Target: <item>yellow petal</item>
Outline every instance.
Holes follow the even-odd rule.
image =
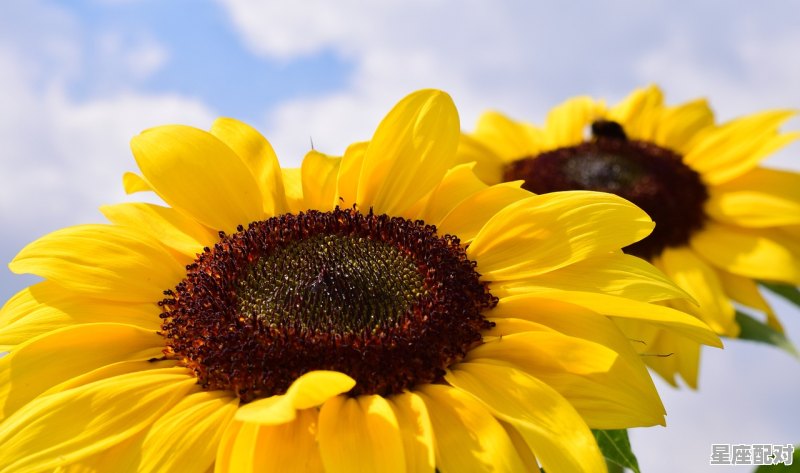
[[[782,233],[786,234],[791,238],[795,240],[800,239],[800,225],[790,225],[784,227],[780,229]]]
[[[618,250],[646,236],[653,229],[653,223],[642,210],[625,200],[612,194],[582,191],[568,191],[533,196],[505,207],[486,223],[467,249],[470,258],[478,262],[478,270],[485,279],[492,281],[522,278],[538,275],[564,267],[586,258]]]
[[[160,311],[154,303],[120,303],[90,298],[72,293],[50,282],[46,281],[24,289],[9,301],[0,312],[0,320],[10,321],[7,325],[0,324],[0,345],[18,345],[45,333],[68,326],[88,323],[109,322],[132,325],[154,332],[160,328]]]
[[[580,416],[567,401],[545,383],[510,366],[474,363],[458,365],[446,375],[447,381],[458,388],[478,398],[494,415],[515,427],[525,440],[546,471],[571,472],[602,472],[606,470],[605,461],[590,430]]]
[[[311,150],[302,161],[301,170],[304,204],[306,208],[324,211],[332,210],[338,203],[336,192],[337,180],[341,158],[330,156]]]
[[[464,364],[482,359],[497,360],[513,364],[537,377],[555,373],[582,375],[607,373],[613,366],[619,357],[617,353],[599,344],[578,338],[565,335],[553,330],[536,330],[510,334],[482,344],[469,351],[464,359]]]
[[[403,446],[407,471],[417,473],[427,472],[431,473],[435,471],[435,458],[433,430],[425,403],[418,395],[410,392],[406,392],[392,396],[388,399],[395,415],[403,441]]]
[[[254,454],[253,450],[254,448],[256,435],[259,428],[259,424],[246,424],[233,419],[228,425],[223,434],[217,448],[214,469],[214,473],[228,473],[251,472]]]
[[[407,215],[411,219],[420,219],[432,224],[436,225],[452,210],[461,202],[468,197],[488,187],[488,186],[478,179],[473,170],[475,163],[459,164],[448,171],[439,185],[427,196],[420,201],[422,210],[413,215]]]
[[[501,297],[498,306],[488,313],[490,321],[512,320],[511,329],[518,325],[520,329],[525,328],[516,321],[521,319],[567,335],[580,338],[603,345],[628,358],[635,353],[631,347],[630,340],[624,336],[615,322],[591,309],[569,303],[568,298],[559,299],[541,299],[534,297]],[[533,327],[526,331],[534,331]]]
[[[161,356],[165,339],[156,333],[133,326],[120,324],[98,323],[67,327],[36,337],[15,348],[12,353],[0,359],[0,418],[6,418],[25,404],[52,386],[78,375],[115,362],[147,359]]]
[[[286,169],[282,169],[282,177],[284,184],[289,212],[297,214],[302,211],[307,210],[304,202],[302,190],[302,180],[300,168],[290,168]]]
[[[625,331],[631,338],[640,340],[642,348],[641,358],[650,368],[661,376],[666,381],[673,386],[677,387],[676,375],[680,375],[689,387],[696,388],[698,379],[698,371],[700,363],[700,345],[693,341],[664,330],[657,330],[651,334],[643,334],[639,327],[633,328],[625,327]],[[620,320],[619,323],[628,322]]]
[[[608,118],[622,124],[626,133],[629,138],[648,141],[652,141],[659,124],[659,120],[663,105],[663,94],[658,87],[652,85],[634,91],[620,103],[608,111]]]
[[[56,468],[53,473],[104,473],[110,471],[117,473],[139,473],[138,465],[141,458],[141,443],[144,436],[142,431],[118,443],[110,448],[85,457],[74,463]]]
[[[497,338],[501,338],[513,334],[524,332],[555,332],[556,330],[543,324],[528,320],[510,317],[486,317],[494,325],[490,328],[481,332],[484,343]]]
[[[750,278],[739,276],[717,268],[716,271],[726,294],[738,303],[751,307],[765,313],[767,317],[767,321],[768,325],[779,332],[783,332],[783,328],[769,304],[759,290],[758,286],[755,281]]]
[[[364,210],[372,206],[378,214],[398,215],[435,187],[454,162],[460,131],[458,115],[451,98],[443,92],[434,90],[422,90],[409,95],[396,105],[382,121],[366,149],[360,175],[357,202]]]
[[[518,430],[510,424],[506,422],[500,421],[507,434],[514,445],[518,455],[525,465],[524,471],[531,473],[540,473],[541,471],[537,460]]]
[[[592,310],[567,302],[568,298],[561,300],[516,297],[507,302],[503,297],[498,307],[491,312],[489,320],[494,321],[523,318],[556,330],[564,334],[588,340],[609,348],[620,355],[622,359],[631,361],[630,367],[637,371],[636,376],[646,380],[647,370],[641,363],[637,364],[635,360],[642,359],[646,361],[658,354],[670,352],[654,350],[649,341],[656,333],[669,333],[653,325],[646,325],[635,319],[611,319]],[[639,356],[642,352],[646,356]]]
[[[715,270],[699,257],[690,248],[682,247],[680,248],[666,248],[662,253],[659,259],[659,265],[672,280],[690,294],[698,304],[696,305],[681,301],[676,301],[672,304],[684,311],[696,315],[712,328],[715,332],[734,337],[738,332],[738,327],[735,321],[735,309],[724,290]]]
[[[141,445],[140,471],[191,471],[204,472],[214,464],[216,452],[212,447],[218,445],[225,429],[233,417],[238,405],[238,398],[226,391],[200,391],[185,397],[156,421],[147,432]]]
[[[591,98],[587,96],[578,96],[570,99],[555,107],[548,113],[545,125],[545,135],[547,139],[547,149],[553,149],[578,145],[584,141],[587,128],[598,116],[603,107],[598,104]]]
[[[646,370],[640,369],[641,361],[638,354],[626,349],[622,355],[601,344],[555,332],[536,331],[512,334],[488,341],[470,351],[465,359],[464,364],[475,362],[488,363],[502,362],[522,370],[547,384],[568,400],[590,427],[596,429],[620,429],[643,426],[664,425],[664,409],[652,380]]]
[[[289,208],[287,203],[280,166],[276,155],[270,143],[256,130],[243,122],[230,118],[218,118],[213,124],[210,132],[234,151],[250,170],[256,181],[261,192],[263,204],[263,209],[267,216],[274,216],[288,212]]]
[[[156,302],[163,299],[163,291],[173,287],[183,278],[184,272],[182,265],[169,254],[159,243],[143,233],[129,228],[107,225],[82,225],[58,230],[31,243],[21,250],[8,267],[15,273],[32,273],[57,283],[67,289],[107,300],[134,302]]]
[[[216,403],[220,410],[216,413],[210,408],[220,396],[227,396],[221,392],[201,392],[191,394],[182,400],[152,426],[107,449],[86,457],[75,463],[55,469],[55,473],[139,473],[148,471],[212,472],[216,449],[207,447],[219,444],[219,438],[211,439],[209,443],[203,443],[197,448],[197,435],[209,436],[208,430],[219,430],[214,437],[220,437],[226,424],[211,425],[222,417],[232,417],[232,410],[222,402]],[[165,443],[165,446],[152,445],[155,450],[159,450],[166,454],[166,458],[159,458],[157,463],[153,463],[153,453],[150,446],[143,448],[143,444],[149,436],[158,434]],[[200,404],[206,405],[209,418],[195,419],[190,414],[201,409]],[[167,419],[172,421],[191,422],[190,424],[176,425],[163,423]],[[195,401],[193,406],[187,406],[187,401]],[[173,433],[176,437],[167,437],[166,433]],[[172,450],[164,452],[168,445]],[[193,443],[196,448],[190,448]],[[176,469],[175,462],[179,465]]]
[[[707,223],[703,230],[695,234],[690,241],[692,248],[705,259],[717,267],[735,274],[761,280],[780,281],[800,285],[800,253],[787,241],[776,232],[772,232],[768,229],[751,230],[713,223]]]
[[[295,380],[284,395],[278,395],[252,402],[240,407],[236,414],[236,420],[246,422],[271,425],[285,423],[294,419],[297,411],[321,405],[329,399],[353,388],[355,381],[345,374],[333,371],[323,371],[319,370],[306,373]]]
[[[536,317],[527,315],[531,308],[535,308],[540,301],[549,299],[585,308],[609,316],[635,320],[673,331],[681,335],[704,344],[721,347],[721,342],[718,336],[703,323],[691,315],[667,307],[604,294],[574,291],[554,291],[532,295],[521,295],[502,298],[489,315],[493,317],[509,316],[513,317],[526,318],[536,321]]]
[[[714,185],[729,181],[756,167],[761,160],[800,137],[800,133],[790,133],[780,134],[777,127],[793,116],[795,112],[779,110],[765,112],[740,118],[713,129],[708,129],[694,138],[690,150],[684,157],[684,162],[702,175],[705,182]]]
[[[496,282],[491,285],[493,295],[500,297],[555,289],[562,290],[595,291],[642,301],[651,302],[669,299],[690,297],[685,291],[679,288],[662,273],[650,264],[639,258],[621,253],[612,253],[586,259],[563,268],[529,278]]]
[[[340,396],[330,399],[322,406],[319,416],[319,447],[325,471],[331,473],[345,473],[363,471],[402,472],[406,470],[402,439],[396,417],[388,401],[379,395],[363,395],[355,398]]]
[[[365,154],[369,144],[368,142],[360,142],[349,145],[345,152],[339,170],[337,185],[337,193],[338,204],[343,208],[349,208],[357,203],[357,197],[360,176]]]
[[[451,234],[457,236],[463,244],[470,243],[491,218],[492,218],[502,209],[515,202],[530,197],[531,193],[520,188],[521,181],[497,184],[474,193],[461,201],[438,222],[434,221],[428,222],[437,226],[438,234]]]
[[[698,385],[698,372],[700,364],[700,352],[702,347],[697,342],[680,337],[675,337],[675,344],[676,348],[675,351],[678,364],[678,371],[690,388],[697,389]]]
[[[254,456],[252,471],[281,473],[288,472],[323,472],[322,462],[316,437],[318,421],[318,411],[314,409],[305,409],[299,411],[294,421],[280,425],[259,425],[258,434],[253,450],[250,454]],[[244,471],[233,467],[231,471],[235,473]],[[247,451],[241,454],[246,455]]]
[[[517,472],[524,471],[524,463],[517,454],[515,446],[502,426],[484,406],[471,395],[449,386],[435,384],[421,385],[416,392],[425,402],[434,432],[437,469],[443,473],[476,472]]]
[[[265,218],[260,188],[246,163],[230,148],[211,134],[198,129],[186,126],[170,125],[147,130],[132,140],[131,146],[138,165],[145,177],[161,198],[171,206],[183,212],[212,229],[233,233],[238,225],[244,225]]]
[[[84,387],[36,399],[26,405],[0,424],[0,465],[4,465],[0,472],[5,473],[24,471],[42,471],[73,462],[110,447],[137,433],[151,424],[196,386],[196,378],[185,374],[185,369],[177,368],[125,375],[91,384]]]
[[[683,155],[689,150],[688,145],[695,134],[701,130],[714,125],[714,115],[706,100],[699,99],[674,107],[667,107],[662,110],[658,126],[655,131],[654,142],[659,145],[665,147]]]
[[[137,174],[131,172],[127,172],[123,174],[123,187],[126,194],[131,194],[139,192],[153,191],[152,186],[142,177]]]
[[[545,135],[543,131],[527,123],[517,122],[496,111],[490,111],[482,114],[479,118],[473,137],[489,148],[505,163],[524,158],[535,156],[543,151],[542,146],[545,141]]]
[[[25,288],[8,300],[0,311],[0,330],[22,323],[35,324],[37,319],[47,323],[60,321],[77,323],[104,322],[111,322],[138,325],[144,328],[156,330],[160,325],[160,311],[154,302],[134,303],[117,303],[100,299],[94,299],[74,294],[50,281],[44,281]]]
[[[264,425],[232,421],[225,432],[218,448],[214,472],[219,473],[270,472],[280,473],[293,472],[323,473],[323,469],[316,439],[318,416],[316,409],[306,409],[298,412],[295,419],[287,423],[279,425]]]
[[[166,246],[184,255],[187,263],[193,261],[199,253],[203,252],[204,247],[211,246],[220,239],[218,235],[206,227],[187,217],[174,209],[145,203],[125,203],[114,205],[102,206],[100,210],[106,218],[114,224],[133,228],[145,233]]]
[[[484,182],[490,185],[494,185],[502,182],[505,163],[502,157],[494,152],[488,145],[469,135],[462,134],[459,143],[457,154],[456,163],[462,164],[473,162],[475,163],[474,173]]]
[[[725,183],[710,187],[710,197],[705,206],[705,210],[711,217],[719,222],[748,227],[765,227],[800,224],[800,173],[761,168],[756,168],[751,171]]]
[[[72,389],[117,376],[133,373],[179,367],[177,360],[147,358],[138,360],[114,362],[72,377],[47,389],[39,396],[45,396],[66,391]],[[184,369],[187,373],[189,372],[185,367]]]
[[[38,309],[40,304],[36,294],[44,294],[45,297],[49,295],[60,295],[67,291],[59,290],[58,286],[50,282],[45,281],[25,288],[7,300],[0,310],[0,328],[9,326],[28,316],[33,313]]]

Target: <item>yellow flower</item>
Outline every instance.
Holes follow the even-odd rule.
[[[683,300],[668,303],[700,318],[718,333],[735,338],[739,332],[733,301],[763,311],[772,327],[781,331],[780,324],[758,290],[756,280],[800,285],[800,244],[790,231],[800,223],[800,174],[759,167],[759,161],[799,137],[800,133],[779,133],[778,127],[795,113],[781,110],[764,112],[717,125],[708,104],[702,99],[675,106],[665,106],[661,91],[653,86],[637,90],[616,106],[607,108],[603,103],[584,96],[571,99],[551,110],[543,127],[514,121],[499,113],[487,112],[480,119],[475,133],[464,137],[459,150],[459,162],[477,161],[476,171],[486,183],[523,180],[523,187],[536,193],[581,189],[616,193],[645,210],[657,224],[651,236],[625,248],[625,252],[648,259],[695,299],[696,304]],[[647,342],[640,345],[645,352],[678,355],[647,358],[648,363],[674,385],[677,372],[692,386],[696,387],[700,345],[658,330],[630,332],[631,338]]]
[[[270,144],[251,127],[230,119],[219,119],[209,132],[178,125],[144,131],[131,145],[142,175],[126,174],[127,191],[153,191],[170,206],[130,203],[102,208],[111,225],[83,225],[54,232],[24,248],[10,265],[15,272],[41,275],[46,280],[19,293],[1,310],[0,344],[11,353],[0,360],[0,471],[44,471],[63,466],[65,471],[305,471],[535,471],[538,463],[549,471],[604,471],[604,462],[590,430],[663,424],[663,408],[646,368],[612,319],[627,319],[673,331],[698,342],[719,345],[719,339],[694,317],[647,301],[683,294],[650,266],[619,251],[652,231],[652,221],[638,208],[613,195],[579,191],[535,196],[513,184],[486,186],[464,165],[453,167],[459,135],[459,119],[450,97],[439,91],[419,91],[402,100],[381,123],[370,142],[352,145],[340,159],[311,151],[298,170],[281,170]]]

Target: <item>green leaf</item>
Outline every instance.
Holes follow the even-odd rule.
[[[784,334],[777,331],[766,324],[742,312],[736,311],[736,320],[742,329],[738,338],[772,345],[784,350],[793,356],[800,358],[800,355],[797,350]]]
[[[788,301],[799,307],[800,307],[800,291],[797,287],[788,285],[764,282],[759,280],[759,284],[770,291],[784,298]]]
[[[609,473],[621,472],[626,468],[631,470],[635,473],[640,473],[638,462],[636,457],[632,451],[627,430],[623,429],[619,430],[593,430],[593,433],[608,465]]]

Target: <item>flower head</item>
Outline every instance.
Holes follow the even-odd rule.
[[[646,211],[657,224],[651,235],[625,248],[625,252],[648,259],[695,299],[696,305],[686,300],[669,301],[670,305],[698,316],[718,333],[735,338],[739,332],[733,302],[737,302],[766,312],[768,323],[780,331],[780,324],[756,287],[759,280],[800,285],[800,249],[789,228],[800,224],[800,174],[759,167],[760,160],[799,137],[800,133],[780,133],[778,129],[794,112],[778,110],[759,113],[717,125],[706,100],[696,100],[676,106],[665,106],[660,89],[653,86],[637,90],[612,108],[588,97],[571,98],[551,111],[543,128],[512,120],[494,111],[482,115],[475,133],[463,138],[459,156],[460,161],[478,161],[476,170],[487,183],[521,180],[523,188],[540,193],[579,189],[609,192],[624,197]],[[678,353],[676,357],[648,357],[648,363],[673,384],[676,372],[694,387],[697,381],[699,345],[659,330],[635,331],[629,331],[631,337],[645,342],[641,347],[649,352]]]
[[[169,206],[129,203],[102,208],[111,225],[86,225],[59,230],[27,246],[11,263],[12,270],[40,275],[46,280],[19,293],[2,308],[0,342],[11,353],[0,360],[0,471],[41,471],[70,465],[102,470],[128,464],[133,471],[406,471],[536,470],[538,464],[551,471],[603,471],[605,466],[589,428],[617,428],[663,424],[663,408],[643,363],[612,319],[620,318],[673,331],[701,343],[719,344],[715,335],[693,317],[648,301],[683,294],[649,265],[619,251],[650,233],[653,223],[640,209],[613,195],[576,191],[535,196],[513,184],[487,186],[473,175],[470,164],[452,167],[459,136],[458,116],[447,94],[428,90],[409,95],[386,116],[370,142],[352,145],[342,158],[309,152],[299,170],[281,170],[269,144],[254,129],[231,119],[219,119],[208,133],[191,127],[158,127],[135,137],[132,147],[142,175],[126,174],[127,191],[153,191]]]

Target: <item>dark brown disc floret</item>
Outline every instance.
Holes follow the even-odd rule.
[[[613,193],[631,201],[649,214],[656,224],[654,231],[648,237],[625,248],[625,252],[648,259],[658,256],[665,248],[685,245],[693,233],[702,228],[707,218],[704,209],[708,191],[699,174],[684,163],[682,157],[673,151],[646,141],[628,140],[621,124],[611,121],[598,121],[592,124],[592,139],[574,146],[560,148],[530,157],[525,157],[509,164],[505,170],[504,181],[524,180],[523,188],[536,193],[544,193],[569,190],[590,190]]]
[[[313,370],[336,370],[357,380],[351,394],[395,394],[418,384],[440,381],[446,367],[462,359],[468,350],[482,342],[481,332],[491,326],[482,313],[496,304],[456,237],[437,235],[436,228],[420,221],[337,208],[333,211],[288,214],[253,223],[231,235],[220,233],[221,239],[213,248],[207,248],[187,269],[187,276],[162,302],[162,333],[167,340],[167,355],[178,359],[195,372],[203,388],[234,391],[244,402],[284,393],[298,376]]]

